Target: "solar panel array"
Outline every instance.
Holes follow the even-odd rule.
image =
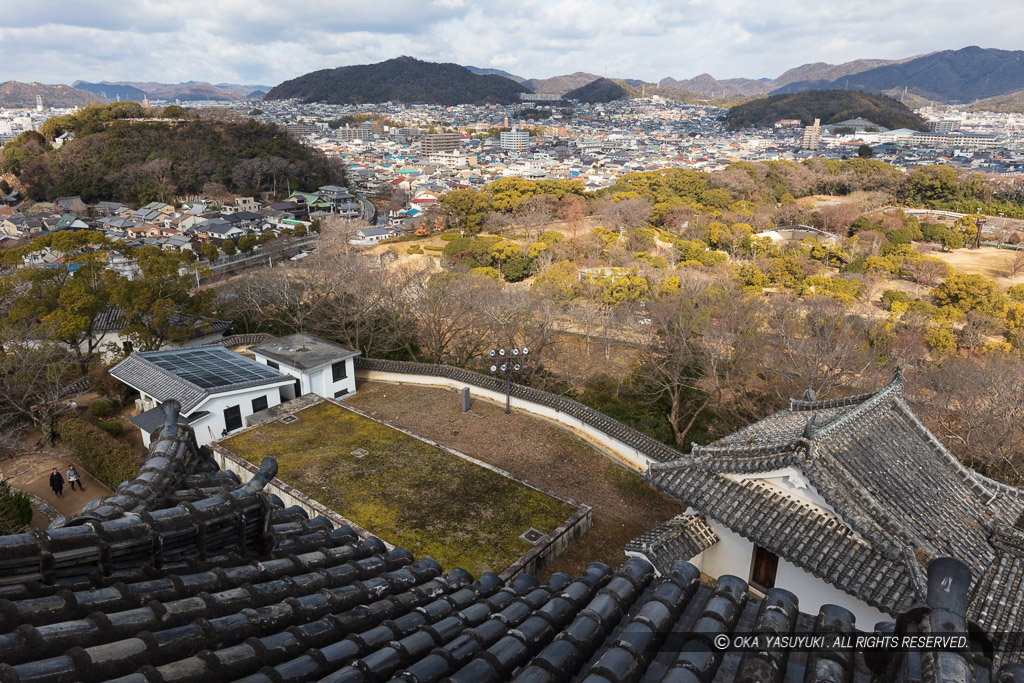
[[[283,377],[280,373],[262,364],[221,347],[204,347],[143,354],[147,361],[203,389],[210,389]]]

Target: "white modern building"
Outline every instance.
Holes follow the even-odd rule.
[[[356,392],[354,360],[360,351],[307,334],[300,333],[274,339],[249,349],[256,361],[294,378],[293,392],[295,396],[312,393],[325,397],[337,399]]]
[[[109,371],[112,376],[139,391],[140,397],[137,404],[142,412],[129,420],[140,428],[144,445],[148,446],[155,431],[164,424],[164,416],[160,405],[171,399],[179,401],[182,420],[193,428],[200,446],[244,428],[246,417],[281,403],[293,388],[294,379],[253,360],[220,346],[205,347],[138,353],[134,353]]]
[[[305,334],[296,334],[266,342],[250,349],[256,360],[219,346],[215,346],[134,353],[109,371],[112,376],[139,391],[138,406],[141,412],[129,420],[141,429],[144,446],[148,446],[154,433],[165,423],[161,404],[172,399],[179,401],[182,420],[193,428],[199,445],[207,444],[245,427],[250,416],[305,394],[312,393],[329,398],[340,398],[356,391],[353,360],[359,351]]]
[[[521,151],[530,147],[530,136],[528,132],[519,130],[514,126],[510,131],[504,131],[500,133],[500,143],[503,150]]]

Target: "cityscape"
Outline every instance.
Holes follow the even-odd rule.
[[[241,13],[221,2],[171,9],[32,7],[16,1],[0,34],[9,76],[0,93],[0,681],[567,681],[1024,683],[1024,52],[1016,51],[1011,2],[963,16],[870,4],[892,18],[883,26],[796,0],[774,8],[636,2],[466,3],[450,0],[332,11],[303,2],[290,19],[260,0]]]

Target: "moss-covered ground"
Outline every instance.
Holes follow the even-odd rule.
[[[409,549],[414,555],[434,557],[446,570],[459,566],[477,575],[484,571],[499,572],[533,546],[518,536],[531,527],[548,534],[576,511],[573,506],[402,432],[334,404],[325,402],[298,412],[299,420],[290,424],[271,422],[222,441],[224,448],[256,465],[266,456],[276,457],[279,467],[278,478],[390,543]],[[367,452],[361,459],[351,454],[359,448]]]

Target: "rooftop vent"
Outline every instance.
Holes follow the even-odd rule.
[[[519,536],[521,538],[534,545],[540,542],[546,535],[546,534],[532,527]]]
[[[368,455],[368,451],[363,448],[358,448],[349,453],[353,456],[358,459],[360,459]]]
[[[299,417],[295,415],[288,415],[280,419],[281,424],[290,424],[295,422],[299,420]]]

